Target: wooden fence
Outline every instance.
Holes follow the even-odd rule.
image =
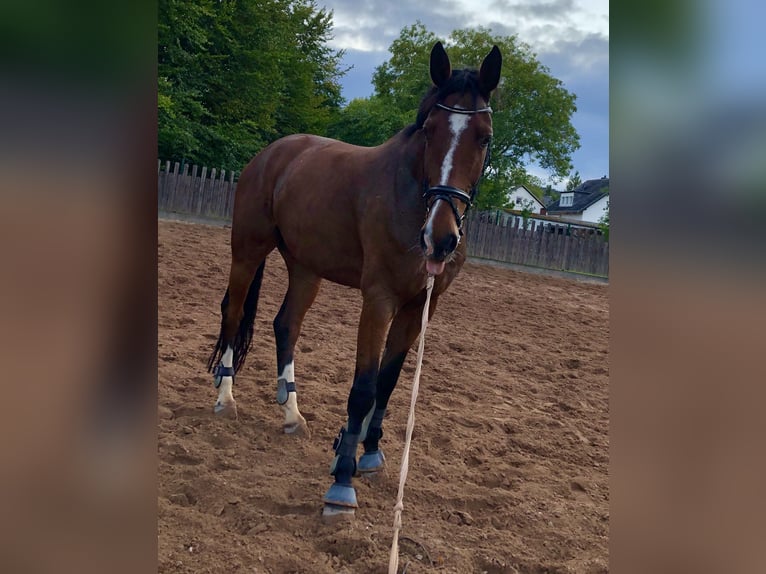
[[[494,218],[491,213],[470,212],[466,219],[465,228],[465,237],[468,255],[474,257],[522,265],[608,277],[609,265],[609,243],[604,237],[590,230],[580,229],[568,229],[550,227],[541,222],[530,220],[527,230],[517,220],[511,224],[505,225]]]
[[[171,161],[166,161],[164,165],[159,160],[158,165],[158,211],[204,218],[231,220],[235,187],[236,189],[235,172],[218,171],[214,168],[208,173],[209,168],[186,164],[182,167],[178,161],[171,166]]]
[[[524,229],[517,219],[511,223],[493,216],[493,212],[485,213],[471,211],[466,218],[465,237],[469,256],[501,262],[608,277],[609,259],[609,244],[603,236],[595,234],[593,230],[553,228],[541,222],[529,221],[528,229]],[[208,168],[175,163],[159,161],[158,166],[158,211],[205,219],[231,220],[236,182],[235,172],[212,169],[208,174]]]

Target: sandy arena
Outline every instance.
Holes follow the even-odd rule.
[[[408,573],[599,573],[608,571],[609,498],[608,305],[607,286],[468,263],[444,296],[428,329],[400,538],[400,567]],[[333,479],[328,474],[332,441],[343,422],[354,368],[356,330],[362,302],[360,292],[325,281],[303,325],[295,356],[299,406],[310,427],[310,436],[287,436],[282,433],[283,414],[276,402],[276,361],[272,323],[286,290],[287,272],[277,251],[268,258],[256,321],[253,348],[235,383],[239,420],[219,419],[211,413],[217,395],[204,366],[219,332],[221,299],[226,288],[229,266],[229,228],[160,220],[158,305],[159,329],[158,561],[160,573],[386,574],[392,535],[393,510],[416,352],[411,351],[390,404],[381,445],[387,456],[387,472],[373,481],[354,479],[360,506],[353,523],[331,526],[321,522],[321,498]]]

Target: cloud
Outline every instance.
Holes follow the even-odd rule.
[[[537,19],[554,20],[565,17],[572,12],[575,8],[574,0],[555,0],[548,2],[540,2],[533,0],[522,1],[502,0],[493,0],[489,9],[501,11],[514,17],[520,17],[530,19]]]
[[[565,35],[547,44],[538,54],[539,59],[549,67],[552,71],[557,70],[559,78],[566,82],[572,75],[592,74],[596,75],[603,74],[608,78],[609,48],[609,39],[599,34],[589,33],[584,34],[570,27],[570,35]],[[557,65],[551,65],[555,61]]]
[[[394,39],[398,37],[402,28],[413,24],[418,20],[422,21],[428,28],[438,34],[446,34],[459,25],[459,20],[448,11],[454,7],[454,2],[441,3],[437,6],[435,2],[425,2],[418,0],[395,6],[374,0],[332,0],[325,4],[334,11],[334,31],[335,39],[330,43],[336,48],[351,48],[361,51],[386,51]]]

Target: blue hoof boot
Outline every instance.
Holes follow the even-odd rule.
[[[357,472],[360,474],[367,474],[381,471],[385,465],[385,457],[382,450],[376,450],[371,452],[363,454],[360,458],[357,465]]]
[[[328,505],[350,508],[357,508],[358,506],[355,490],[352,486],[333,483],[322,500]]]

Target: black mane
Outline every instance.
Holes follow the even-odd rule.
[[[489,94],[484,94],[480,92],[479,85],[479,72],[475,69],[465,68],[467,69],[454,70],[448,80],[440,87],[432,86],[423,98],[419,106],[416,118],[416,122],[406,128],[406,135],[411,135],[416,131],[422,128],[429,114],[435,105],[442,102],[449,94],[470,92],[473,97],[474,107],[477,106],[477,99],[480,94],[485,100],[489,101]]]

